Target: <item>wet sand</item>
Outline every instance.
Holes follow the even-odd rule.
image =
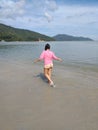
[[[53,75],[52,74],[53,79],[56,84],[56,88],[53,88],[48,85],[46,80],[43,75],[43,69],[42,64],[26,64],[18,63],[12,62],[14,63],[4,61],[0,61],[0,130],[98,130],[98,72],[94,72],[89,70],[83,70],[79,68],[74,69],[70,67],[60,66],[62,65],[56,65],[54,66]]]

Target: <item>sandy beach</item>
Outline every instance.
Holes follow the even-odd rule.
[[[86,70],[86,71],[80,68],[76,68],[74,69],[70,67],[67,67],[59,65],[54,65],[53,75],[52,76],[56,86],[57,87],[53,88],[48,85],[46,80],[43,75],[43,68],[42,64],[38,63],[39,64],[25,64],[17,62],[8,62],[1,60],[0,63],[0,130],[98,130],[98,72],[94,71]]]

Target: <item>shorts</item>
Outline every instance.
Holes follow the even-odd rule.
[[[48,69],[50,68],[53,68],[53,64],[51,63],[52,64],[48,64],[43,67]]]

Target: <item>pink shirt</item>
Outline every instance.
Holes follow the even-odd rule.
[[[44,60],[44,65],[47,65],[53,63],[52,61],[53,59],[57,60],[58,59],[52,51],[48,50],[44,50],[41,54],[40,57],[41,60]]]

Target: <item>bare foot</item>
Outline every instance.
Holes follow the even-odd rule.
[[[54,82],[53,84],[53,80],[50,84],[51,87],[55,87]]]

